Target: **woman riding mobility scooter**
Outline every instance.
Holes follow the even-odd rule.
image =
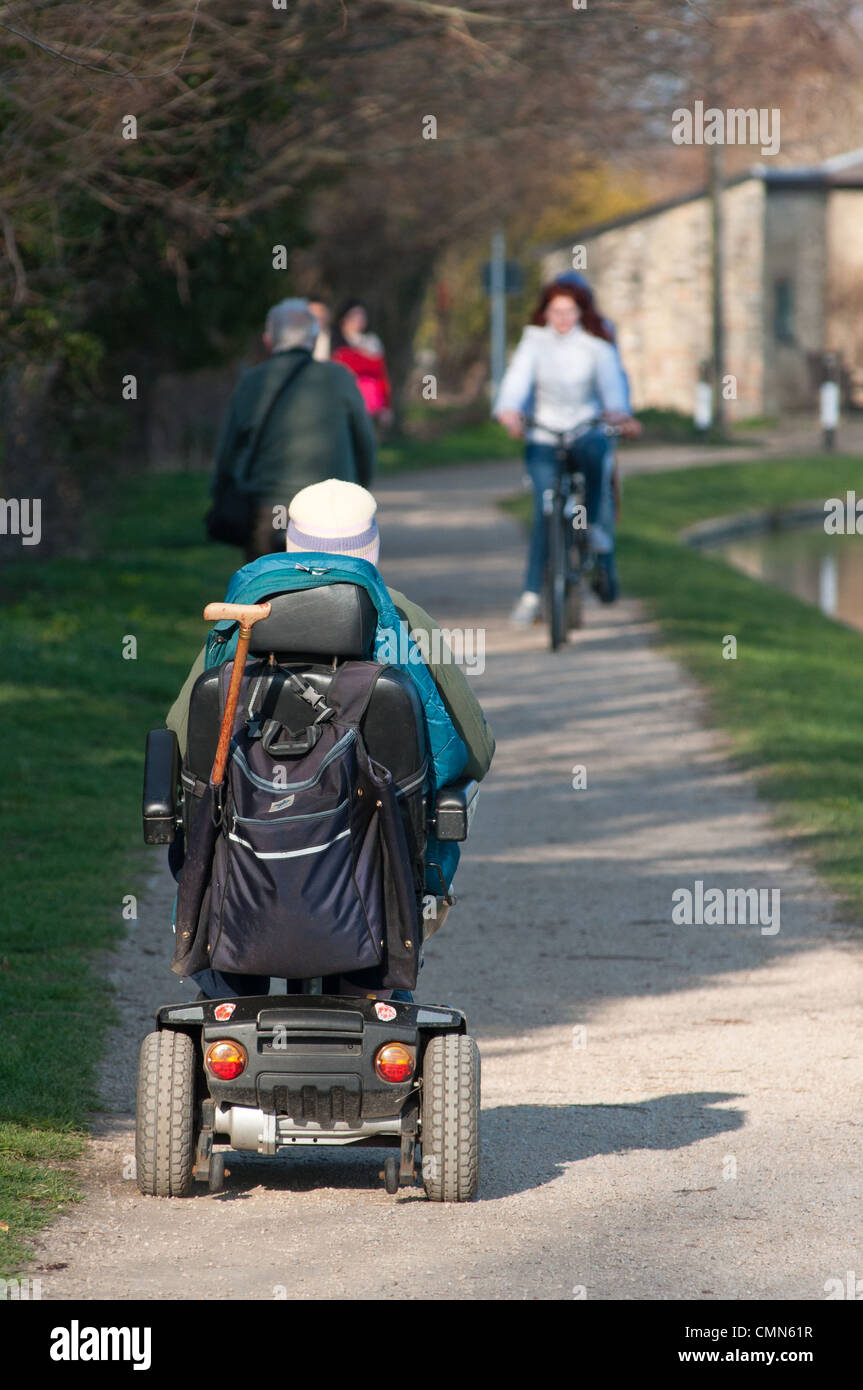
[[[143,1194],[188,1196],[196,1179],[222,1190],[226,1149],[269,1155],[300,1145],[364,1145],[393,1148],[383,1171],[388,1193],[417,1180],[420,1157],[423,1187],[432,1201],[469,1201],[479,1187],[479,1053],[458,1009],[390,1000],[390,991],[414,988],[424,933],[437,929],[453,900],[448,890],[458,842],[466,839],[477,798],[477,781],[460,776],[465,748],[448,723],[434,684],[399,623],[376,569],[365,560],[304,552],[269,556],[237,573],[227,595],[238,602],[209,605],[203,616],[217,622],[208,639],[206,668],[191,692],[186,755],[181,763],[175,732],[159,728],[148,735],[143,806],[145,842],[170,845],[173,868],[180,862],[174,970],[186,977],[206,968],[286,980],[287,993],[210,999],[162,1007],[141,1048],[138,1083],[137,1176]]]

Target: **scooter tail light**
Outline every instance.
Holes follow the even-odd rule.
[[[406,1081],[412,1076],[415,1064],[414,1050],[401,1043],[391,1042],[380,1047],[375,1057],[375,1069],[379,1077],[387,1082],[400,1083]]]
[[[232,1040],[220,1040],[208,1045],[205,1056],[205,1064],[208,1070],[220,1080],[229,1081],[234,1079],[243,1072],[247,1064],[247,1055],[245,1049],[238,1043]]]

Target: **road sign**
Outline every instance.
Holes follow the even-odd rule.
[[[524,289],[524,277],[521,265],[517,261],[508,260],[505,262],[504,291],[508,294],[518,294]],[[492,262],[486,262],[482,267],[481,276],[483,289],[486,294],[491,294]]]

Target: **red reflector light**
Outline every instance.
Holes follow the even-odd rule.
[[[389,1043],[380,1048],[375,1058],[375,1068],[378,1074],[383,1080],[391,1082],[404,1082],[412,1075],[414,1067],[414,1056],[412,1050],[400,1043]]]
[[[235,1079],[245,1069],[247,1062],[246,1052],[240,1044],[230,1040],[223,1040],[211,1044],[207,1049],[205,1060],[206,1066],[217,1078],[227,1081]]]

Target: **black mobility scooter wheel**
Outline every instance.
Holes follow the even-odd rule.
[[[477,1045],[471,1037],[448,1032],[432,1038],[425,1050],[422,1079],[422,1163],[423,1183],[427,1197],[433,1202],[468,1202],[476,1196],[479,1180],[480,1059]]]
[[[146,1035],[142,1045],[139,1060],[136,1135],[136,1163],[138,1187],[144,1195],[167,1196],[188,1196],[192,1189],[196,1157],[196,1108],[195,1104],[196,1062],[195,1046],[191,1038],[183,1032],[166,1029]]]

